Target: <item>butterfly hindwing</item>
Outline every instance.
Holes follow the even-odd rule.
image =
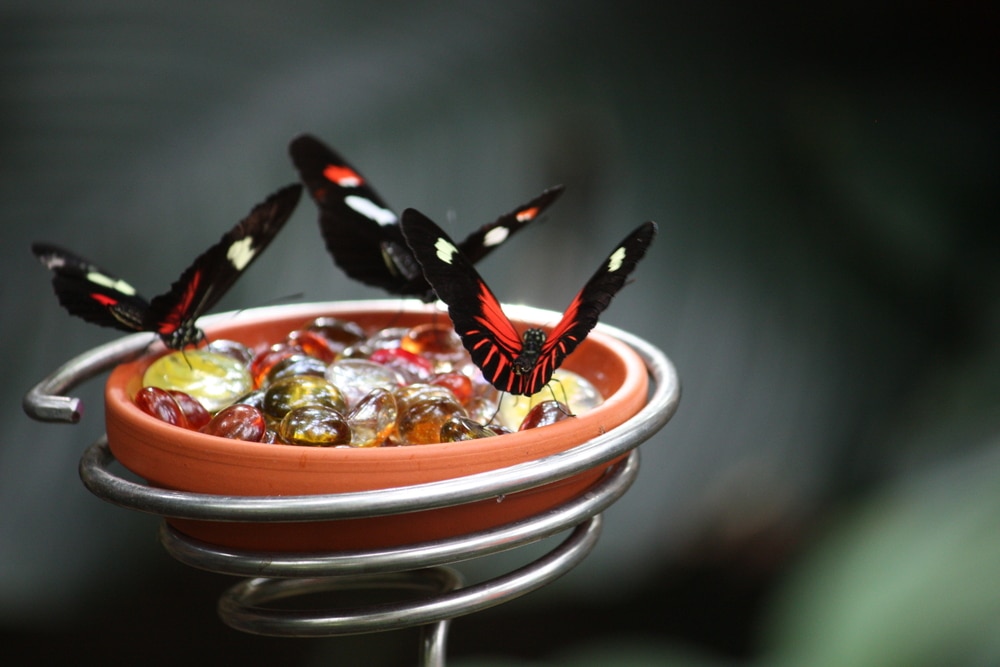
[[[406,253],[406,247],[398,228],[398,217],[375,190],[369,185],[367,179],[334,150],[310,135],[302,135],[292,141],[288,148],[293,162],[310,195],[319,209],[319,226],[327,249],[337,265],[350,277],[363,283],[397,293],[414,277],[404,264],[401,269],[397,262],[400,243]]]
[[[319,225],[328,251],[337,265],[352,279],[397,295],[418,297],[426,301],[432,301],[435,293],[424,277],[422,269],[403,236],[397,216],[361,173],[335,151],[311,135],[301,135],[290,143],[289,152],[302,180],[319,210]],[[557,186],[546,191],[534,199],[478,229],[458,245],[472,262],[477,262],[542,213],[562,192],[562,186]]]
[[[130,284],[87,260],[61,247],[45,243],[33,243],[32,251],[41,263],[53,272],[52,285],[60,304],[71,314],[94,324],[126,331],[141,331],[143,319],[149,304]]]
[[[640,259],[644,256],[656,232],[656,225],[650,221],[638,227],[617,246],[569,305],[559,322],[551,331],[529,330],[522,336],[503,312],[498,300],[475,269],[472,263],[440,227],[415,210],[409,209],[403,212],[402,228],[408,242],[440,300],[446,303],[455,328],[476,364],[494,387],[513,394],[528,395],[536,393],[551,379],[552,374],[593,328],[613,297],[623,286]]]
[[[504,313],[498,300],[480,276],[472,263],[441,228],[416,210],[408,209],[403,213],[402,224],[404,233],[430,284],[435,286],[437,297],[447,304],[454,327],[474,361],[492,384],[511,374],[510,369],[521,348],[521,337]]]

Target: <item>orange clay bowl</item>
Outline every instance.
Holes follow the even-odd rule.
[[[595,330],[562,365],[592,381],[606,399],[600,406],[577,417],[536,429],[473,441],[367,449],[302,447],[225,439],[175,427],[143,413],[132,403],[144,370],[163,350],[115,367],[105,389],[107,437],[111,451],[121,464],[153,486],[180,491],[228,496],[273,496],[332,494],[400,487],[462,477],[539,459],[575,447],[619,425],[637,413],[647,402],[648,375],[644,363],[628,345],[604,333]],[[593,485],[614,460],[567,478],[494,499],[400,514],[313,522],[231,522],[166,518],[180,532],[213,545],[257,551],[320,552],[397,547],[467,534],[533,516],[571,500]],[[288,332],[321,315],[351,320],[372,331],[389,326],[412,326],[448,316],[432,306],[398,301],[370,301],[315,304],[244,311],[205,327],[209,339],[229,338],[254,347],[282,340]],[[517,327],[552,323],[513,320]]]

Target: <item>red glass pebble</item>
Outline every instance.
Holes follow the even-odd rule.
[[[189,428],[196,430],[201,428],[211,420],[212,416],[206,408],[196,399],[185,392],[177,390],[167,390],[177,403],[186,418]]]
[[[326,338],[318,331],[307,329],[299,329],[290,332],[286,338],[286,342],[300,349],[308,356],[320,359],[326,363],[330,363],[336,359],[342,347],[335,348],[335,343]]]
[[[265,378],[274,365],[283,360],[290,357],[303,355],[303,352],[297,347],[285,342],[273,345],[255,356],[250,365],[250,372],[254,387],[260,387],[264,386]]]
[[[520,425],[518,430],[525,430],[553,424],[568,418],[572,416],[567,406],[555,400],[546,400],[535,405],[527,414]]]
[[[429,384],[446,388],[450,390],[451,392],[462,405],[468,405],[473,396],[473,386],[472,381],[467,375],[456,372],[438,374],[429,380]]]
[[[366,332],[357,323],[330,317],[322,317],[314,320],[303,327],[304,330],[318,334],[325,340],[328,348],[336,354],[342,353],[344,349],[353,346],[366,339]]]
[[[144,412],[164,422],[183,428],[189,428],[188,422],[181,407],[168,390],[153,386],[147,386],[139,390],[134,399],[135,405]]]
[[[238,403],[221,410],[204,426],[199,430],[203,433],[220,437],[258,442],[264,438],[266,430],[266,423],[263,413],[258,409],[250,405]]]
[[[381,348],[373,351],[369,357],[370,361],[390,367],[403,374],[404,378],[410,381],[425,380],[433,374],[433,365],[425,358],[401,348]]]

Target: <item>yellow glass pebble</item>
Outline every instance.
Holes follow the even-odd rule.
[[[231,356],[196,349],[172,352],[157,359],[146,370],[142,379],[143,385],[182,391],[197,399],[209,412],[213,413],[234,402],[236,398],[251,390],[251,377],[245,366]]]

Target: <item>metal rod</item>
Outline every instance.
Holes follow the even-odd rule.
[[[634,450],[627,460],[615,465],[599,482],[576,498],[541,514],[505,525],[466,535],[402,547],[372,550],[313,554],[243,551],[230,548],[223,549],[194,539],[180,533],[164,522],[160,529],[160,540],[169,554],[184,564],[204,570],[233,575],[279,577],[298,577],[404,571],[415,568],[449,564],[511,550],[549,537],[574,527],[605,510],[624,495],[637,476],[639,468],[639,452]]]

